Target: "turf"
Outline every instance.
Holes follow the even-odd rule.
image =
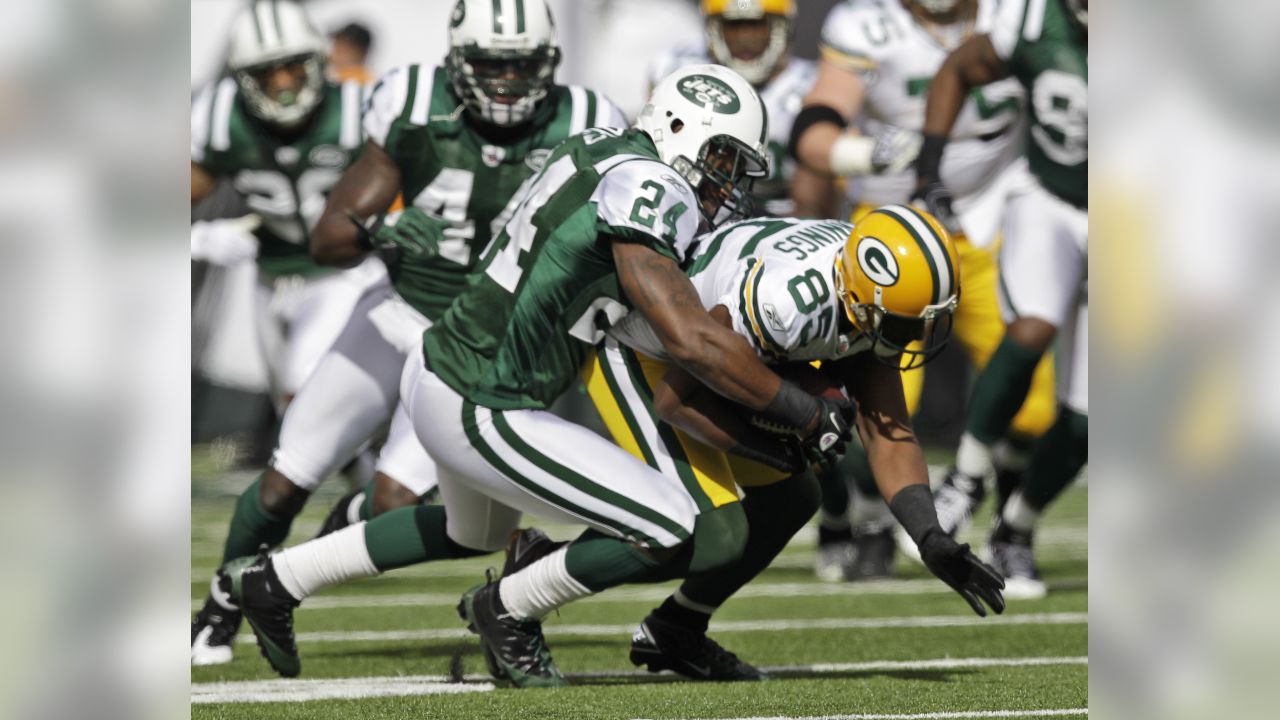
[[[193,704],[192,718],[505,718],[719,718],[757,716],[797,717],[866,713],[993,712],[1087,707],[1087,591],[1087,487],[1072,487],[1047,514],[1037,555],[1052,592],[1042,601],[1014,601],[999,622],[979,622],[964,603],[902,556],[893,582],[831,586],[816,582],[811,570],[813,531],[803,532],[770,569],[717,613],[711,634],[749,662],[782,669],[771,682],[756,684],[698,684],[637,671],[626,658],[630,630],[673,585],[624,587],[568,607],[547,621],[547,634],[558,663],[575,685],[562,690],[511,690],[299,702]],[[320,593],[296,614],[305,679],[441,676],[463,682],[465,689],[484,688],[484,669],[476,642],[464,632],[452,607],[461,591],[483,579],[484,567],[500,564],[499,556],[410,568]],[[204,457],[193,455],[192,608],[203,600],[236,492],[253,478],[223,475]],[[192,668],[193,692],[212,683],[271,680],[275,677],[247,635],[229,665]],[[309,538],[344,487],[335,480],[321,490],[295,524],[289,544]],[[965,658],[1042,659],[1059,664],[988,667],[883,667],[884,661],[927,661]],[[980,546],[990,517],[981,513],[966,538]],[[865,627],[810,627],[852,620]],[[353,639],[343,633],[383,633],[372,638]],[[573,535],[573,528],[551,527],[552,535]],[[808,624],[809,628],[776,629],[781,623]],[[800,667],[837,663],[861,665],[853,667]],[[417,633],[402,639],[386,633]]]

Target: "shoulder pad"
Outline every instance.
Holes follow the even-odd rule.
[[[614,158],[597,164],[597,170],[603,173],[600,182],[590,200],[596,204],[598,222],[605,231],[651,245],[679,263],[684,263],[695,240],[699,215],[694,194],[687,182],[668,166],[656,160],[637,155]]]

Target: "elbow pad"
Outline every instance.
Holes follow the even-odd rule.
[[[832,123],[842,129],[847,128],[847,122],[839,112],[829,106],[823,105],[812,105],[803,107],[796,117],[793,123],[788,145],[788,155],[799,163],[798,150],[799,141],[807,129],[814,125],[824,123]]]

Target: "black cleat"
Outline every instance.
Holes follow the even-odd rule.
[[[864,531],[857,534],[855,541],[855,557],[846,579],[853,580],[887,578],[892,577],[897,546],[894,536],[893,526],[876,531]]]
[[[215,575],[211,584],[211,591],[202,608],[192,621],[191,665],[211,665],[228,663],[232,660],[234,639],[241,624],[242,614],[232,601],[227,591],[229,584],[226,574],[220,569]]]
[[[501,603],[496,582],[489,582],[470,589],[464,594],[458,607],[458,613],[468,624],[468,628],[479,636],[486,653],[486,662],[496,678],[507,678],[517,687],[560,687],[569,685],[556,666],[547,646],[540,621],[531,619],[519,620],[511,617]]]
[[[342,497],[332,508],[313,539],[325,536],[355,523],[352,519],[352,503],[358,499],[362,503],[364,499],[364,488],[356,488]]]
[[[694,680],[711,681],[757,681],[770,679],[761,670],[741,660],[733,653],[725,649],[702,632],[685,628],[662,620],[650,614],[640,625],[632,640],[629,658],[634,665],[647,667],[651,673],[667,669]]]
[[[270,557],[265,554],[236,559],[223,567],[231,581],[232,596],[240,605],[241,611],[256,636],[261,654],[280,675],[293,678],[300,673],[300,661],[293,625],[293,610],[301,603],[281,586]]]
[[[1045,598],[1048,588],[1042,579],[1035,560],[1032,548],[1033,537],[1031,533],[1020,533],[1009,528],[1003,521],[999,521],[989,541],[990,565],[1005,578],[1004,596],[1009,599],[1027,600]]]
[[[552,541],[543,531],[534,528],[513,531],[511,540],[505,550],[506,558],[502,572],[503,577],[517,572],[566,545],[563,541]]]

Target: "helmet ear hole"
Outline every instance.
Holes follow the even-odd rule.
[[[677,118],[671,121],[670,128],[673,134],[678,133],[683,129],[684,125],[683,121]]]

